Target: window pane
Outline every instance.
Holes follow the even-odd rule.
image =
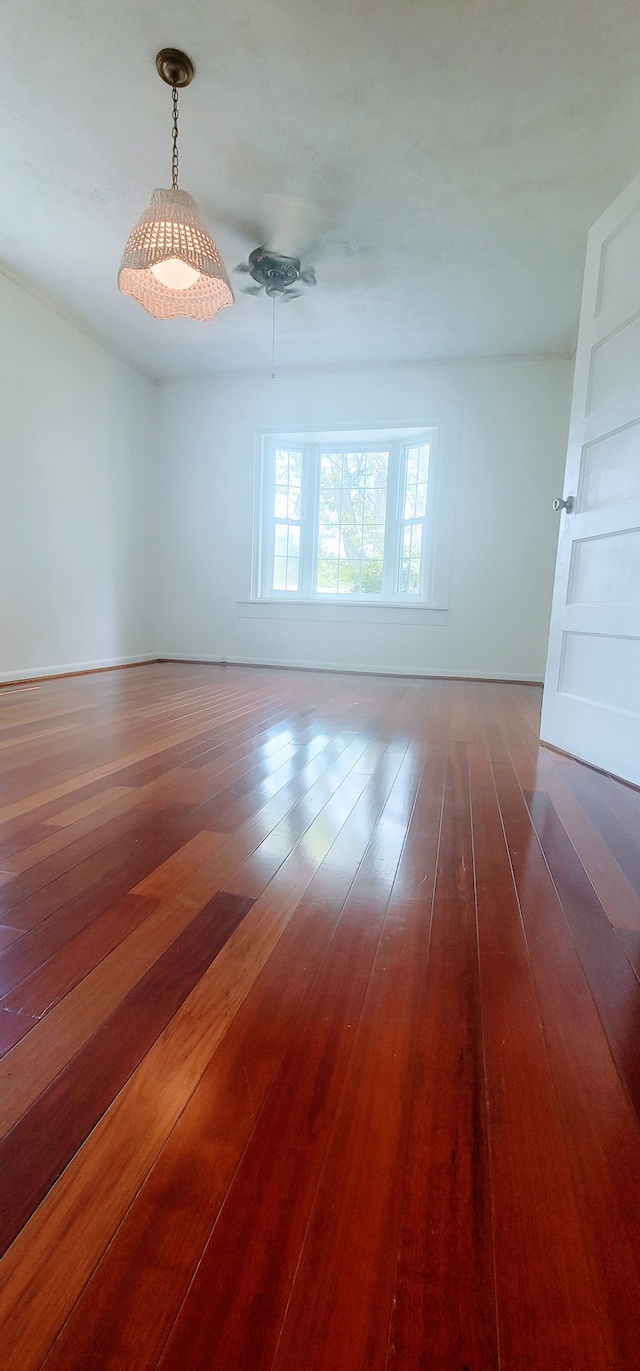
[[[324,558],[318,560],[317,583],[317,587],[318,591],[326,593],[337,593],[338,587],[338,572],[339,564],[337,558]]]
[[[289,456],[288,452],[280,450],[276,450],[275,459],[275,477],[276,483],[281,483],[288,484],[288,466]]]
[[[294,591],[298,589],[300,543],[300,526],[283,523],[276,523],[274,535],[274,561],[273,590],[281,590]]]
[[[320,495],[320,513],[319,511],[320,522],[327,523],[339,524],[340,520],[340,510],[339,499],[331,487],[326,488],[321,486]]]
[[[406,524],[403,530],[400,587],[401,593],[409,595],[418,594],[420,590],[423,525],[418,523]]]
[[[274,552],[276,557],[283,556],[286,558],[287,554],[288,540],[288,526],[285,524],[275,524]]]
[[[320,460],[320,510],[318,532],[318,560],[316,591],[321,593],[367,595],[381,595],[386,512],[389,452],[352,451],[343,453],[322,452]]]
[[[276,556],[274,559],[274,565],[273,586],[274,590],[286,590],[287,561],[286,557]]]
[[[302,469],[302,452],[277,449],[275,456],[275,478],[277,484],[292,485],[301,485]]]
[[[382,558],[372,558],[363,561],[362,567],[361,588],[362,593],[381,594],[382,590],[382,575],[383,567]]]
[[[275,489],[275,505],[274,512],[276,518],[288,518],[288,487],[277,485]]]
[[[426,515],[426,507],[427,485],[421,483],[416,486],[415,507],[415,517],[422,518]]]
[[[408,448],[406,459],[406,469],[404,515],[404,519],[417,518],[423,518],[426,513],[428,471],[430,444],[422,444]]]
[[[274,512],[276,518],[300,518],[300,506],[302,475],[302,453],[280,449],[276,449],[275,458],[275,505]]]
[[[339,524],[320,524],[318,532],[318,552],[319,560],[327,558],[338,560],[340,551],[340,535]]]
[[[351,488],[347,487],[343,488],[341,502],[341,515],[343,524],[347,524],[351,523],[362,524],[364,517],[364,488]]]

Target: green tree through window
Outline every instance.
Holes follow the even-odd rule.
[[[262,473],[261,531],[257,564],[259,595],[292,598],[426,603],[433,586],[435,505],[431,502],[433,451],[438,429],[426,430],[397,430],[389,434],[370,432],[366,443],[343,442],[341,434],[324,434],[325,441],[287,440],[283,437],[265,439]]]
[[[316,591],[321,593],[366,595],[382,593],[389,455],[388,451],[356,451],[339,453],[321,453]]]

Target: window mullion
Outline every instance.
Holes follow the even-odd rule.
[[[302,498],[301,502],[300,569],[299,594],[304,597],[309,597],[312,593],[314,546],[314,518],[316,478],[315,473],[315,447],[310,444],[304,448],[303,463]]]

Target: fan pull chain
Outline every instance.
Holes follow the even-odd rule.
[[[172,169],[172,189],[178,189],[178,90],[175,84],[172,88],[173,112],[173,130]]]
[[[272,373],[271,378],[273,381],[276,377],[275,364],[276,336],[276,294],[271,298],[273,299],[272,322]]]

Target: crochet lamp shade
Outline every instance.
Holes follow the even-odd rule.
[[[219,251],[208,233],[195,200],[185,190],[160,188],[153,191],[150,205],[135,226],[127,242],[119,271],[118,282],[121,291],[137,300],[150,315],[162,319],[184,316],[205,321],[211,320],[221,309],[234,304],[234,296]]]

